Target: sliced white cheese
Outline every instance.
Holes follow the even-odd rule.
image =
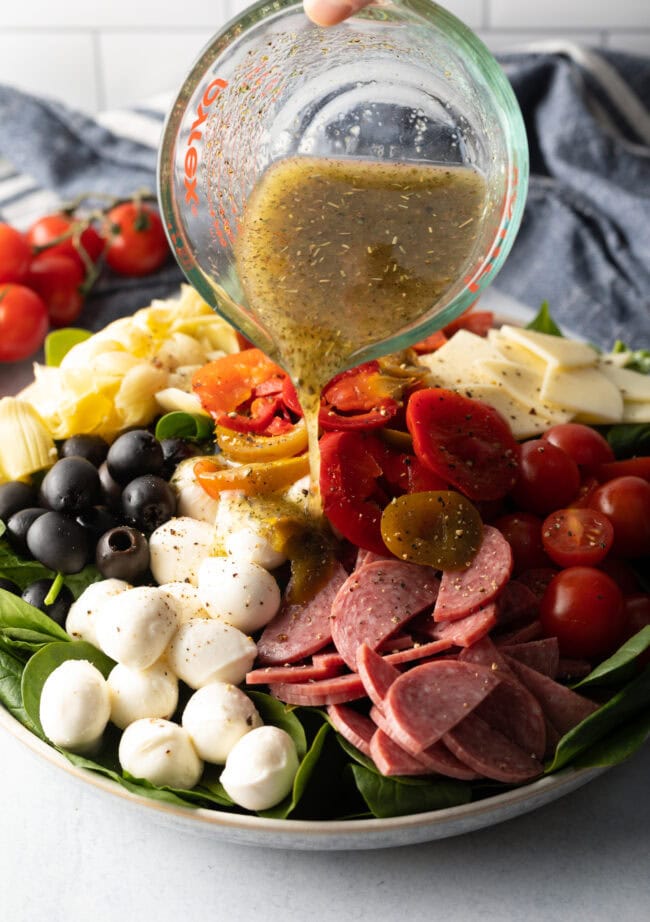
[[[523,439],[539,435],[548,429],[552,423],[535,408],[531,408],[513,399],[498,385],[472,383],[467,382],[455,388],[458,392],[466,396],[483,402],[489,405],[499,412],[509,424],[515,439]]]
[[[596,368],[592,367],[561,369],[549,364],[541,392],[542,400],[561,405],[579,415],[586,417],[592,422],[605,423],[613,423],[621,420],[623,411],[623,400],[618,387]]]
[[[467,380],[469,367],[479,359],[500,358],[499,354],[487,339],[465,330],[458,330],[447,343],[431,354],[420,356],[420,362],[431,370],[431,383],[452,388]]]
[[[547,334],[532,330],[507,325],[503,325],[500,330],[501,338],[517,343],[533,352],[548,363],[565,368],[578,368],[595,364],[598,354],[594,348],[580,341]]]
[[[603,358],[599,363],[599,370],[605,375],[619,388],[625,401],[650,401],[650,376],[637,371],[612,364]]]
[[[629,401],[625,400],[623,404],[623,412],[621,421],[627,423],[650,423],[650,402],[644,401]]]

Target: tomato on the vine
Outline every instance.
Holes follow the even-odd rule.
[[[28,243],[23,234],[8,224],[0,222],[0,283],[16,283],[21,284],[25,281],[31,257],[31,251]]]
[[[540,619],[546,636],[557,636],[561,655],[589,659],[604,657],[613,652],[623,638],[626,627],[626,617],[623,594],[614,581],[606,574],[594,567],[576,566],[562,570],[551,580],[540,602]]]
[[[613,543],[614,531],[612,524],[605,515],[591,508],[568,508],[554,511],[544,521],[541,534],[544,548],[549,557],[560,566],[565,567],[584,565],[596,566],[606,557]]]
[[[619,556],[636,558],[650,555],[650,482],[635,476],[622,476],[609,481],[597,489],[590,498],[590,506],[606,515],[611,521],[614,531],[613,552]]]
[[[562,449],[543,439],[534,439],[524,443],[521,447],[518,481],[510,494],[520,508],[541,516],[546,516],[555,509],[567,507],[577,494],[580,484],[580,475],[575,461]]]
[[[48,329],[48,318],[46,305],[40,297],[30,289],[22,285],[8,284],[0,286],[0,361],[12,362],[27,358],[39,349],[42,344]]]
[[[40,295],[46,304],[51,324],[56,327],[66,326],[75,321],[82,310],[84,298],[81,288],[85,278],[85,274],[78,261],[62,253],[44,251],[33,259],[29,269],[27,284]]]
[[[170,251],[161,218],[155,209],[142,202],[132,201],[117,205],[108,212],[107,219],[109,230],[109,236],[105,262],[117,273],[128,276],[142,276],[153,272],[162,266],[168,259]]]
[[[45,249],[50,255],[54,253],[67,256],[75,260],[85,272],[86,265],[79,249],[79,244],[92,262],[96,262],[102,253],[106,244],[105,240],[91,224],[83,228],[83,222],[64,213],[56,213],[39,218],[29,229],[27,233],[27,240],[36,253]],[[78,243],[76,237],[76,229],[80,230]]]

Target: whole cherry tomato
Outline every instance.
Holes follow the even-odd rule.
[[[511,546],[514,562],[513,573],[517,575],[525,571],[552,566],[544,548],[542,541],[542,520],[531,513],[521,512],[516,512],[501,517],[494,522],[495,527],[499,529]]]
[[[614,529],[613,553],[619,556],[635,558],[650,555],[650,482],[635,476],[622,476],[609,481],[597,489],[590,498],[590,506],[606,515],[610,520]]]
[[[59,327],[68,325],[77,319],[83,307],[84,297],[81,288],[85,275],[77,260],[62,253],[45,251],[32,259],[26,283],[41,296],[46,305],[52,326]]]
[[[95,263],[104,250],[106,243],[104,239],[92,225],[83,228],[83,223],[66,214],[58,213],[42,217],[31,226],[27,233],[27,241],[37,253],[42,248],[46,248],[49,254],[55,253],[68,256],[78,262],[81,267],[85,272],[85,262],[79,251],[79,245],[83,248],[90,259]],[[77,230],[81,231],[77,241],[76,234]],[[65,238],[56,243],[52,243],[60,238]]]
[[[30,356],[40,348],[48,329],[48,318],[46,305],[37,294],[25,286],[14,284],[0,285],[0,361],[9,362],[21,360]]]
[[[609,462],[614,460],[614,452],[605,438],[593,428],[579,423],[566,423],[554,425],[543,434],[542,438],[565,451],[581,468],[593,468],[600,464]]]
[[[11,226],[5,223],[0,223],[0,283],[23,283],[26,277],[31,257],[31,251],[28,243],[23,234]]]
[[[562,449],[544,439],[535,439],[524,443],[521,447],[519,469],[517,481],[510,495],[521,509],[544,517],[554,510],[567,507],[578,493],[580,482],[580,475],[575,461]]]
[[[153,272],[162,266],[168,259],[170,251],[162,223],[157,211],[148,205],[135,202],[127,202],[119,205],[110,210],[107,216],[110,232],[106,258],[108,265],[117,273],[128,276],[142,276]]]

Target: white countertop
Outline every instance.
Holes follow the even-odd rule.
[[[396,922],[407,912],[409,919],[451,922],[631,922],[647,919],[650,900],[650,747],[573,793],[533,813],[472,834],[407,848],[359,852],[292,852],[236,846],[167,829],[129,805],[95,791],[47,763],[0,729],[0,824],[3,846],[0,861],[0,921],[5,922],[258,922]]]

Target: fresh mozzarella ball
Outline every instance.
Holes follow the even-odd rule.
[[[199,577],[198,592],[201,600],[211,617],[220,619],[247,633],[256,631],[267,624],[279,610],[281,599],[279,587],[274,577],[266,570],[255,563],[240,561],[230,557],[212,557],[204,560],[199,567]]]
[[[196,586],[197,579],[197,569],[201,561],[213,552],[215,539],[214,528],[210,524],[185,516],[171,518],[152,533],[149,540],[150,566],[154,578],[158,584],[180,581],[188,581]]]
[[[107,600],[132,587],[129,583],[115,578],[110,578],[93,583],[87,587],[69,609],[65,625],[67,633],[76,640],[84,640],[97,647],[96,622],[97,614]]]
[[[252,666],[256,655],[256,646],[252,639],[230,625],[211,618],[212,619],[193,619],[180,627],[169,647],[168,656],[169,664],[178,677],[193,689],[197,689],[215,681],[227,682],[237,685],[241,683]]]
[[[183,461],[178,465],[170,483],[177,495],[177,512],[179,516],[185,516],[212,524],[215,522],[220,501],[210,497],[197,481],[194,474],[194,468],[197,458],[191,458]]]
[[[300,507],[304,511],[308,511],[308,505],[311,482],[310,476],[306,475],[295,482],[285,491],[285,499]]]
[[[175,581],[176,582],[164,583],[158,587],[173,599],[177,617],[177,622],[179,626],[194,618],[209,618],[210,616],[199,597],[197,588],[188,583]]]
[[[118,752],[120,765],[123,769],[136,778],[144,779],[157,786],[167,786],[183,789],[191,789],[199,782],[203,769],[203,764],[196,752],[186,731],[178,725],[167,720],[152,718],[144,718],[131,723],[122,734]]]
[[[255,707],[246,694],[231,684],[220,682],[213,682],[201,688],[192,695],[185,708],[182,718],[182,725],[188,732],[196,750],[201,758],[208,762],[219,764],[223,764],[237,741],[245,734],[257,727],[261,727],[263,723]]]
[[[118,663],[111,672],[107,680],[111,699],[111,721],[122,730],[140,718],[169,718],[175,711],[178,701],[178,680],[164,661],[159,661],[145,670],[135,670]]]
[[[51,672],[43,685],[40,701],[40,720],[45,734],[53,744],[80,754],[92,752],[98,747],[110,716],[110,696],[107,682],[97,668],[87,660],[67,660]]]
[[[247,809],[257,811],[267,809],[282,801],[290,791],[299,765],[295,744],[287,732],[273,726],[264,726],[252,730],[241,738],[235,745],[228,756],[225,768],[220,777],[223,787],[235,803]]]
[[[251,527],[242,527],[225,535],[223,539],[223,546],[227,555],[237,560],[249,561],[262,567],[267,570],[272,570],[279,566],[287,559],[285,554],[273,548],[268,539]]]
[[[117,662],[134,669],[146,669],[160,658],[177,628],[175,605],[172,599],[157,587],[137,587],[128,590],[109,600],[98,614],[96,621],[97,638],[100,648]]]

